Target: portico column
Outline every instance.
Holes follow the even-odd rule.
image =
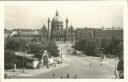
[[[61,40],[62,42],[62,38],[61,36]]]
[[[63,38],[62,36],[62,40],[63,42]]]

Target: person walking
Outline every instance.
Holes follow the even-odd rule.
[[[67,74],[67,78],[69,78],[69,74]]]
[[[61,74],[61,80],[63,78]]]
[[[74,75],[74,79],[78,78],[77,77],[77,75],[78,74]]]

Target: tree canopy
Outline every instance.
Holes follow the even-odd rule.
[[[16,40],[12,38],[8,38],[5,43],[5,49],[7,49],[17,51],[22,51],[26,50],[26,47],[27,41],[26,41],[22,39]]]
[[[54,56],[55,57],[59,56],[59,54],[58,47],[54,41],[47,41],[45,40],[39,43],[29,43],[30,54],[31,53],[35,54],[35,57],[40,58],[38,59],[42,58],[43,52],[43,50],[47,50],[48,51],[50,56]]]
[[[118,39],[116,37],[106,38],[108,37],[99,39],[95,38],[92,38],[84,39],[77,41],[76,42],[74,46],[73,46],[76,50],[80,50],[81,51],[87,55],[93,56],[97,56],[100,51],[105,55],[111,54],[109,55],[112,55],[119,56],[124,53],[122,53],[123,51],[123,42],[122,42]]]
[[[4,62],[5,66],[4,64],[5,68],[9,68],[12,67],[15,62],[15,52],[11,50],[7,49],[4,51]]]

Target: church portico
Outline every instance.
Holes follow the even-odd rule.
[[[49,33],[49,35],[52,41],[53,40],[59,42],[63,42],[68,41],[67,37],[68,39],[68,22],[69,22],[67,18],[66,19],[65,24],[66,22],[66,26],[64,30],[63,25],[64,27],[63,23],[64,24],[61,17],[60,17],[58,12],[56,10],[56,13],[52,20],[51,21],[48,17],[48,29],[50,29],[48,35]]]
[[[50,39],[56,41],[60,42],[64,42],[65,41],[65,37],[61,36],[55,36]]]

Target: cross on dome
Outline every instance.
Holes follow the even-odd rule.
[[[56,16],[59,16],[58,11],[56,11]]]

